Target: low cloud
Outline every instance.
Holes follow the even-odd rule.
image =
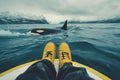
[[[28,14],[40,15],[44,15],[49,21],[54,23],[55,22],[61,21],[65,19],[65,18],[69,19],[73,19],[88,20],[95,19],[106,18],[120,16],[119,14],[120,10],[120,4],[119,6],[120,0],[0,0],[0,11],[8,10],[9,11],[15,11]]]

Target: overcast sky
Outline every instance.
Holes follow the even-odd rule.
[[[47,20],[53,23],[54,23],[67,19],[72,19],[79,20],[77,19],[84,20],[88,20],[99,19],[113,17],[119,16],[120,18],[120,0],[0,0],[0,12],[8,11],[13,12],[18,12],[23,13],[29,15],[34,15],[38,16],[43,15],[45,16]]]

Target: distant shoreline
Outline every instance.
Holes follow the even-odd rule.
[[[70,24],[120,24],[118,23],[67,23]],[[20,23],[22,24],[0,24],[1,25],[38,25],[42,23],[36,24],[38,23],[33,24],[27,23],[29,24],[24,24]],[[41,24],[44,25],[49,25],[47,24]],[[50,23],[49,22],[49,24],[50,24]],[[58,22],[58,24],[59,24],[59,23]]]

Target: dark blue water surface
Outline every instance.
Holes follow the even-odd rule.
[[[56,34],[45,35],[35,36],[31,35],[29,31],[34,28],[42,28],[61,29],[59,28],[63,25],[49,24],[28,24],[22,25],[24,24],[14,25],[0,25],[0,73],[5,71],[18,65],[31,61],[36,60],[41,58],[44,47],[45,46],[47,42],[51,41],[55,43],[58,50],[59,43],[66,41],[69,45],[71,49],[72,55],[73,60],[84,64],[89,66],[104,74],[109,77],[113,80],[120,80],[120,35],[120,24],[68,24],[68,30],[65,32],[60,33]]]

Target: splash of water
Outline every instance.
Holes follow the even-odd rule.
[[[16,32],[12,32],[9,30],[0,30],[0,36],[27,36],[31,35],[30,32],[24,33]]]

